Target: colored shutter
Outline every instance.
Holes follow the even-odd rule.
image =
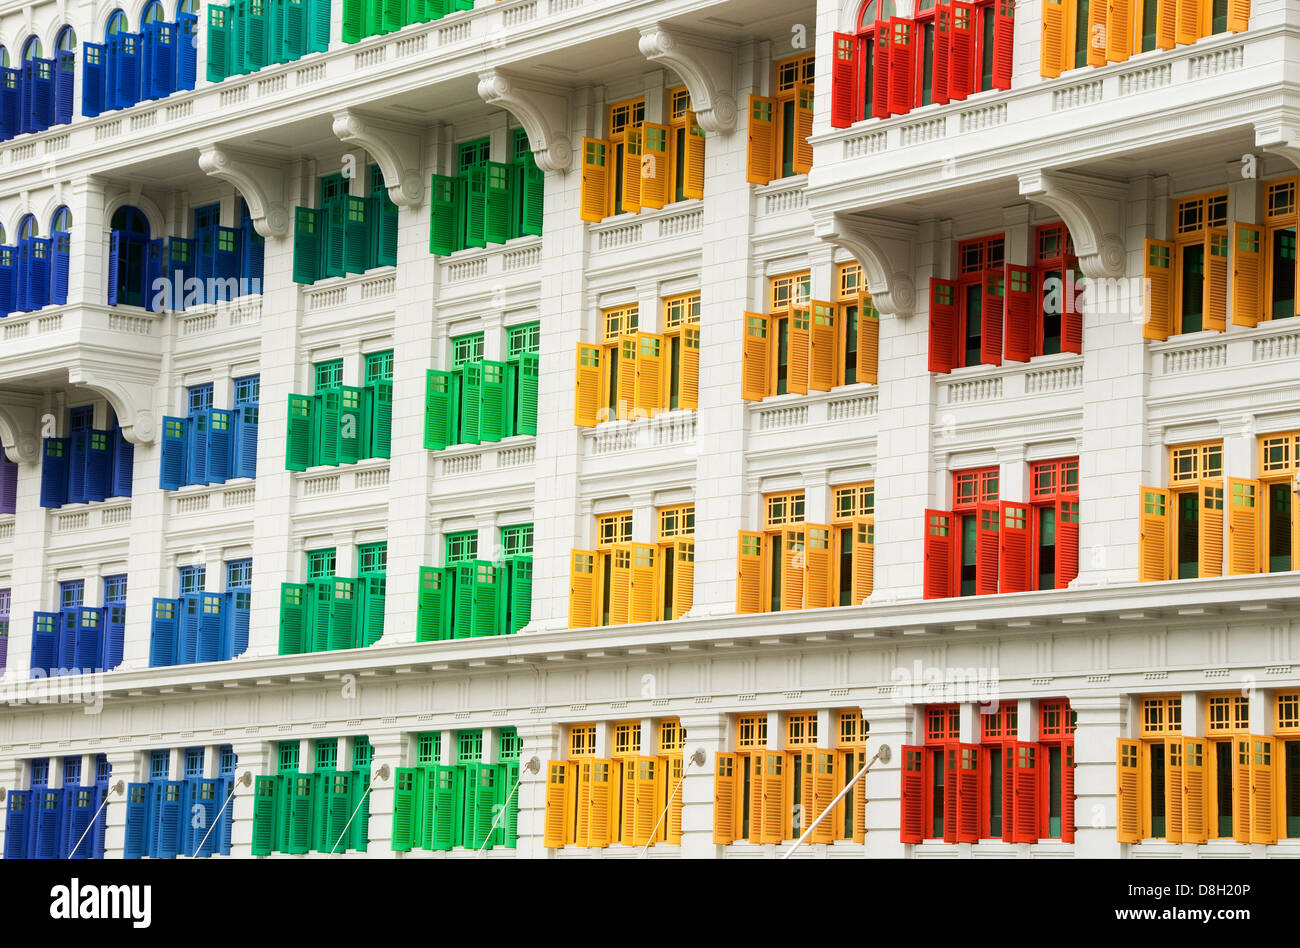
[[[1250,735],[1250,843],[1270,845],[1277,842],[1277,822],[1276,817],[1278,774],[1279,765],[1274,752],[1277,745],[1272,737]]]
[[[1034,271],[1029,268],[1006,264],[1004,280],[1006,316],[1005,356],[1010,361],[1027,362],[1034,355],[1035,319],[1041,299],[1035,300],[1035,288]]]
[[[1041,13],[1042,29],[1040,48],[1040,75],[1047,78],[1055,78],[1059,76],[1065,63],[1065,13],[1064,0],[1043,0]]]
[[[646,417],[653,416],[665,408],[663,379],[664,375],[664,338],[660,335],[639,332],[635,335],[637,351],[637,357],[635,365],[633,404],[638,413]]]
[[[831,528],[824,525],[804,524],[804,568],[802,608],[827,608],[833,604],[832,599],[832,569]]]
[[[1241,32],[1247,30],[1249,21],[1251,5],[1250,0],[1228,0],[1227,9],[1227,27],[1230,32]]]
[[[1003,344],[1004,294],[1004,277],[1002,273],[985,274],[982,285],[981,344],[981,362],[990,365],[1001,365]]]
[[[569,628],[588,628],[597,624],[596,617],[597,597],[595,567],[596,555],[595,551],[573,550],[571,556],[570,590],[569,599]]]
[[[930,278],[929,328],[929,348],[928,369],[932,372],[948,373],[956,366],[957,329],[956,284],[952,281]]]
[[[259,425],[256,420],[259,416],[257,406],[245,406],[234,411],[235,428],[234,467],[232,476],[237,477],[256,478],[258,433]]]
[[[1203,278],[1204,292],[1204,329],[1226,331],[1228,262],[1228,231],[1224,228],[1211,228],[1206,231],[1204,246],[1205,273]]]
[[[742,398],[749,400],[761,400],[771,393],[769,346],[769,318],[759,313],[745,312],[745,333],[742,352]]]
[[[368,402],[370,394],[368,390],[349,386],[342,386],[337,390],[338,410],[338,462],[343,463],[354,463],[369,454],[369,421]],[[325,397],[332,400],[333,393],[325,393]]]
[[[858,99],[856,87],[857,68],[855,55],[857,38],[849,34],[835,33],[833,37],[834,55],[831,74],[832,87],[831,112],[831,125],[835,128],[848,128],[853,124],[855,116],[855,107]]]
[[[657,560],[658,548],[651,544],[631,544],[631,562],[629,578],[629,622],[650,622],[656,620],[656,603],[661,601],[662,597],[656,595],[658,590],[657,577]]]
[[[1087,64],[1091,66],[1100,66],[1105,65],[1107,57],[1108,39],[1109,0],[1105,2],[1089,3]]]
[[[872,595],[874,584],[874,516],[855,519],[852,526],[851,579],[851,604],[859,605]]]
[[[1177,0],[1176,21],[1176,41],[1179,45],[1194,44],[1202,34],[1202,12],[1203,0]]]
[[[607,215],[611,174],[607,163],[612,150],[609,142],[603,140],[584,138],[583,143],[581,179],[580,220],[597,223]]]
[[[698,410],[699,376],[700,331],[698,327],[683,327],[680,366],[679,407],[684,410],[693,411]]]
[[[164,599],[154,598],[152,608],[150,651],[149,667],[161,667],[177,664],[177,642],[179,601],[172,599]]]
[[[704,199],[705,168],[705,133],[698,123],[694,111],[688,111],[686,116],[685,163],[683,178],[683,194],[686,199]],[[797,108],[796,115],[797,128],[802,128],[806,125],[808,133],[811,134],[811,87],[808,87],[808,104],[806,116]],[[806,159],[809,169],[811,165],[811,146],[805,143],[796,147],[795,163],[797,174],[801,159],[806,153]]]
[[[779,843],[788,838],[790,822],[787,816],[791,809],[788,803],[787,794],[793,781],[789,770],[795,763],[787,753],[767,751],[763,754],[762,805],[761,821],[762,827],[762,841],[766,843]]]
[[[628,419],[636,404],[636,390],[638,346],[636,334],[624,334],[619,338],[614,357],[618,359],[617,374],[617,405],[610,408],[616,408],[618,419]]]
[[[674,556],[672,588],[672,617],[675,621],[689,612],[693,604],[694,552],[694,540],[679,539],[674,541],[673,548],[665,554]]]
[[[342,17],[341,38],[344,43],[356,43],[368,34],[366,28],[366,18],[368,3],[363,0],[342,0]]]
[[[366,419],[369,442],[369,453],[362,456],[370,457],[389,458],[391,454],[393,382],[385,380],[369,383],[363,394],[363,403],[366,407],[364,414]]]
[[[1148,239],[1144,244],[1144,278],[1146,289],[1145,319],[1143,329],[1143,338],[1160,341],[1166,340],[1172,332],[1173,321],[1172,264],[1174,248],[1172,243]]]
[[[1082,314],[1075,293],[1071,291],[1066,293],[1063,300],[1061,351],[1082,354]],[[1068,254],[1065,258],[1065,277],[1079,272],[1077,257]],[[1067,281],[1066,286],[1070,285]]]
[[[901,749],[900,792],[900,840],[904,843],[920,843],[925,836],[924,821],[924,762],[925,747],[903,745]],[[854,793],[864,793],[864,788],[860,782]]]
[[[784,611],[801,609],[803,605],[806,557],[805,551],[806,533],[804,526],[785,527],[782,531],[781,608]]]
[[[323,221],[322,211],[296,206],[293,242],[292,278],[294,282],[308,286],[321,278],[320,268],[321,236],[319,232]]]
[[[33,617],[33,627],[30,657],[30,669],[34,671],[38,669],[45,675],[52,668],[58,667],[60,646],[59,641],[59,630],[62,624],[62,617],[60,613],[50,613],[34,612]]]
[[[571,832],[571,815],[573,811],[571,786],[573,766],[564,761],[548,761],[547,766],[547,781],[544,817],[543,844],[545,848],[562,848],[569,839]]]
[[[1067,588],[1079,574],[1079,504],[1077,500],[1062,500],[1057,502],[1056,531],[1056,565],[1055,588]]]
[[[956,842],[971,843],[979,841],[982,813],[980,805],[982,798],[980,791],[981,749],[979,745],[957,744],[948,757],[955,765],[948,768],[945,776],[946,784],[955,787],[956,805],[955,836]],[[945,812],[945,836],[947,836],[948,818]]]
[[[1156,48],[1164,50],[1172,49],[1176,46],[1177,14],[1178,0],[1157,0]]]
[[[505,243],[510,237],[510,219],[513,194],[511,168],[507,165],[488,161],[483,168],[484,181],[483,200],[483,232],[485,240],[492,243]]]
[[[998,502],[978,503],[975,515],[977,519],[976,538],[976,595],[994,594],[998,592],[1000,517]]]
[[[832,303],[813,301],[811,305],[811,325],[809,331],[808,388],[817,391],[829,391],[835,383],[836,339],[836,305]]]
[[[1162,581],[1170,578],[1170,547],[1172,520],[1172,512],[1169,507],[1170,495],[1167,490],[1148,487],[1140,487],[1139,538],[1139,581]]]
[[[626,137],[621,156],[622,165],[621,205],[625,213],[639,213],[641,193],[643,140],[641,128],[629,126],[626,132]]]
[[[1199,489],[1199,498],[1200,508],[1198,520],[1199,576],[1203,578],[1223,575],[1224,520],[1224,501],[1222,480],[1214,484],[1202,484]]]
[[[316,463],[315,452],[315,428],[316,400],[313,396],[289,395],[288,426],[286,446],[286,470],[303,471]]]
[[[437,255],[449,255],[463,248],[459,237],[458,216],[459,195],[464,183],[459,179],[434,174],[431,178],[430,209],[430,253]]]
[[[890,65],[890,74],[888,86],[888,97],[890,113],[894,115],[906,114],[912,108],[914,94],[912,84],[914,65],[911,47],[913,22],[909,18],[892,16],[888,22],[888,30],[891,36]]]
[[[63,305],[67,304],[69,268],[70,235],[65,232],[54,232],[49,242],[50,252],[50,279],[49,302],[54,305]]]
[[[737,756],[727,753],[715,753],[715,774],[713,816],[713,842],[717,845],[727,845],[735,842],[738,781]]]
[[[1118,841],[1122,843],[1138,843],[1142,837],[1142,767],[1139,741],[1121,740],[1117,741],[1117,796],[1116,801],[1117,811],[1116,820]]]
[[[308,639],[308,597],[314,594],[314,590],[306,584],[283,583],[281,587],[281,599],[279,655],[299,654],[310,650]]]
[[[1184,793],[1183,740],[1177,738],[1166,738],[1164,742],[1165,764],[1165,840],[1170,843],[1181,843],[1183,839],[1183,813]]]
[[[532,581],[533,560],[531,556],[516,556],[509,559],[509,623],[507,629],[508,633],[515,633],[527,625],[531,617]]]
[[[496,442],[510,434],[507,430],[507,412],[506,364],[500,362],[484,361],[482,365],[479,436],[482,442]]]
[[[308,52],[327,52],[330,40],[330,21],[331,9],[330,0],[309,0],[308,13]]]
[[[763,578],[763,555],[765,543],[764,533],[741,531],[739,535],[738,550],[737,595],[737,613],[757,613],[765,611],[762,600]]]
[[[515,403],[515,429],[509,434],[524,435],[537,435],[537,420],[539,373],[539,356],[535,353],[522,353],[518,359],[517,392]]]
[[[1252,327],[1257,325],[1263,310],[1261,288],[1262,260],[1260,249],[1261,228],[1256,225],[1233,222],[1232,261],[1232,321],[1234,325]]]
[[[54,124],[68,124],[72,121],[75,69],[75,52],[62,50],[57,52],[55,61],[54,92]]]
[[[1229,478],[1227,482],[1228,498],[1228,575],[1240,575],[1258,572],[1262,561],[1260,552],[1261,514],[1259,500],[1262,495],[1260,482],[1254,480]]]
[[[1000,501],[1001,523],[999,542],[999,592],[1021,592],[1036,588],[1031,574],[1032,564],[1032,526],[1030,518],[1031,510],[1025,504]]]
[[[577,348],[575,384],[575,425],[585,427],[594,427],[601,419],[601,364],[602,348],[598,346],[579,344]]]
[[[228,17],[232,11],[228,7],[210,6],[208,10],[208,24],[206,54],[206,79],[213,83],[222,81],[234,72],[230,61],[231,31]]]
[[[952,511],[925,510],[925,522],[923,599],[947,598],[954,594],[953,569]]]
[[[176,65],[177,40],[174,23],[156,22],[146,25],[145,29],[150,33],[152,41],[152,54],[150,58],[148,82],[152,98],[164,98],[176,90]]]
[[[605,561],[609,572],[608,595],[608,625],[627,624],[630,615],[631,549],[630,544],[616,544]]]
[[[473,562],[461,562],[452,568],[455,580],[452,596],[452,634],[454,638],[469,638],[473,633],[475,566]]]
[[[776,110],[776,103],[774,99],[751,95],[749,99],[749,116],[747,128],[747,168],[746,179],[750,184],[766,185],[776,176],[775,133],[774,115]]]
[[[343,224],[343,268],[346,273],[357,274],[363,273],[367,270],[369,250],[369,234],[367,222],[367,200],[363,197],[345,195],[342,202]]]
[[[950,69],[949,65],[952,33],[952,8],[945,4],[937,4],[936,8],[931,73],[931,99],[936,104],[947,104],[950,100],[948,88]]]
[[[475,561],[474,566],[473,610],[471,629],[472,636],[500,635],[502,629],[502,613],[504,608],[505,582],[505,574],[502,568],[490,563]]]
[[[106,63],[107,48],[104,44],[84,43],[83,48],[83,84],[82,99],[83,115],[94,118],[105,111]]]
[[[873,75],[872,86],[871,117],[886,118],[890,115],[889,104],[889,86],[891,70],[890,51],[890,31],[886,22],[877,27],[875,36],[868,40],[876,46],[872,64]]]
[[[43,442],[41,473],[40,505],[47,508],[59,508],[68,502],[69,456],[70,438],[46,438]]]
[[[950,68],[948,89],[949,99],[959,101],[963,100],[972,92],[974,73],[974,4],[953,1],[953,23],[950,47]]]
[[[1039,757],[1040,748],[1037,744],[1016,742],[1005,745],[1006,752],[1014,754],[1014,775],[1013,842],[1037,842],[1039,837],[1038,788],[1040,776]]]
[[[224,483],[229,477],[233,451],[232,412],[213,408],[207,412],[206,430],[207,440],[206,457],[207,465],[206,476],[209,483]]]
[[[861,292],[859,296],[857,348],[857,381],[866,384],[878,384],[879,343],[880,320],[869,293]]]
[[[174,30],[174,35],[176,46],[176,63],[175,90],[194,90],[197,70],[197,16],[193,14],[178,12]]]
[[[482,362],[472,362],[464,365],[461,370],[461,394],[459,413],[461,429],[460,434],[460,441],[464,443],[480,443],[481,436],[483,380],[484,372]]]
[[[814,93],[812,85],[798,85],[795,90],[794,111],[795,119],[792,168],[795,174],[808,174],[811,170],[813,162],[813,149],[809,140],[813,130],[813,114]],[[688,138],[688,154],[690,146],[690,138],[694,137],[694,127]],[[700,165],[702,174],[703,157],[701,145]]]
[[[419,584],[417,614],[417,641],[425,642],[445,639],[449,637],[450,629],[450,609],[451,603],[449,577],[446,570],[433,567],[421,567],[419,575]]]
[[[455,442],[456,430],[456,407],[452,391],[453,373],[436,370],[429,370],[426,375],[424,447],[429,450],[442,450]]]
[[[115,104],[117,108],[126,108],[140,101],[141,89],[140,34],[123,33],[109,39],[111,51],[113,46],[113,39],[117,40],[114,58],[115,90]]]
[[[669,192],[669,142],[673,133],[669,127],[651,123],[644,123],[639,140],[643,147],[643,153],[638,167],[635,172],[639,178],[639,199],[642,206],[658,210],[672,201]]]
[[[994,0],[992,7],[994,19],[992,79],[993,89],[1010,90],[1013,67],[1015,0]],[[1128,0],[1111,0],[1112,3],[1123,3],[1127,4]]]
[[[1182,830],[1184,842],[1202,844],[1206,842],[1208,834],[1206,802],[1207,803],[1208,770],[1205,759],[1205,740],[1184,738],[1182,744],[1183,785],[1180,789],[1182,793],[1181,805],[1183,822]]]

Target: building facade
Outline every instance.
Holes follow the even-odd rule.
[[[1087,0],[866,0],[431,0],[408,3],[0,3],[0,641],[4,857],[377,856],[776,856],[886,744],[890,749],[813,830],[801,856],[1273,856],[1300,851],[1300,676],[1296,640],[1300,410],[1296,232],[1300,145],[1284,71],[1300,44],[1300,7],[1272,0],[1093,8]]]

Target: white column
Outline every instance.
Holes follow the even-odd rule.
[[[1075,734],[1075,851],[1077,856],[1092,858],[1114,858],[1125,854],[1116,837],[1116,768],[1117,740],[1126,734],[1128,702],[1124,696],[1100,696],[1071,698],[1071,708],[1077,712],[1077,728]]]

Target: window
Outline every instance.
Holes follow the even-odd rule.
[[[747,181],[756,184],[769,184],[772,180],[809,173],[812,166],[812,148],[807,140],[812,131],[813,107],[814,55],[807,54],[780,61],[774,67],[774,93],[772,97],[750,96],[747,162]]]
[[[243,589],[251,589],[252,567],[252,559],[241,559],[226,562],[226,590]]]
[[[1223,449],[1221,441],[1171,447],[1169,457],[1169,489],[1142,487],[1140,491],[1139,524],[1139,581],[1153,581],[1223,575],[1224,495],[1223,479]],[[1243,517],[1256,518],[1258,496],[1239,491],[1236,495],[1239,505],[1236,509]],[[1249,562],[1254,551],[1253,544],[1240,555],[1244,565]]]
[[[658,509],[659,607],[657,618],[667,621],[681,618],[689,611],[693,603],[693,587],[695,547],[694,538],[695,514],[694,503]]]
[[[170,751],[163,749],[156,749],[150,752],[149,768],[150,780],[165,780],[169,779]]]
[[[461,172],[485,165],[490,159],[490,139],[486,137],[458,145],[457,153],[458,157],[457,170]]]
[[[337,388],[342,385],[343,369],[343,359],[336,359],[314,364],[314,383],[316,392]]]
[[[597,540],[598,546],[602,547],[631,542],[632,516],[631,512],[623,512],[602,515],[597,518]]]
[[[234,393],[233,406],[236,410],[249,408],[256,409],[260,401],[260,375],[253,375],[234,379]],[[257,422],[256,413],[250,417],[253,424]]]
[[[1276,693],[1274,731],[1276,743],[1274,748],[1277,771],[1275,790],[1276,796],[1282,803],[1278,817],[1277,836],[1287,838],[1300,838],[1300,692],[1284,691]]]
[[[832,502],[834,550],[832,588],[832,603],[839,606],[860,605],[872,594],[874,583],[874,482],[832,487]]]
[[[417,766],[433,766],[441,763],[441,732],[426,732],[418,735],[417,740],[416,762]]]
[[[1146,339],[1163,340],[1174,334],[1226,329],[1229,243],[1226,191],[1178,199],[1175,204],[1174,239],[1170,241],[1146,240],[1144,276],[1148,281],[1144,334]],[[1247,228],[1245,234],[1253,233],[1253,268],[1258,269],[1257,229]],[[1251,320],[1257,307],[1251,305]],[[1239,227],[1238,238],[1244,237]]]
[[[932,278],[930,284],[929,370],[936,372],[948,372],[957,367],[985,364],[1000,365],[1002,361],[1005,286],[1003,235],[990,236],[958,243],[957,280],[949,281]]]
[[[80,608],[84,600],[84,580],[75,580],[71,581],[60,581],[59,586],[59,604],[61,609]]]
[[[699,293],[692,293],[664,299],[664,332],[661,338],[663,375],[660,407],[666,410],[696,410],[698,403],[699,375],[699,332],[701,297]]]
[[[184,777],[203,777],[204,761],[204,747],[191,747],[184,750]]]
[[[447,534],[445,538],[445,564],[450,566],[458,563],[471,562],[477,559],[478,549],[478,536],[476,531],[465,531]]]
[[[594,757],[596,750],[595,744],[596,728],[594,724],[576,724],[569,727],[569,758],[584,757]]]
[[[534,322],[526,324],[508,327],[507,332],[507,359],[516,359],[525,354],[538,354],[540,350],[540,323]]]
[[[926,511],[925,549],[924,562],[926,599],[994,593],[998,591],[1000,512],[998,501],[999,479],[998,467],[955,472],[953,476],[953,509],[949,511]]]
[[[597,516],[596,521],[597,550],[573,550],[571,557],[570,628],[655,621],[657,569],[657,546],[632,543],[632,512],[619,512]]]
[[[196,566],[183,566],[179,568],[179,595],[193,595],[201,592],[205,589],[206,573],[206,566],[200,565]]]
[[[1037,227],[1034,232],[1033,266],[1029,267],[1006,265],[1004,358],[1013,361],[1026,361],[1035,356],[1064,352],[1082,352],[1082,318],[1077,303],[1077,294],[1082,278],[1071,237],[1062,222]]]
[[[808,271],[769,278],[769,316],[747,312],[742,354],[742,398],[758,401],[768,396],[791,393],[806,394],[810,387],[827,391],[834,383],[832,373],[835,317],[834,305],[811,300],[811,277]],[[822,343],[814,370],[812,315],[814,307],[818,313],[818,337]],[[826,357],[823,361],[819,354],[824,351]]]
[[[1259,436],[1258,480],[1228,478],[1228,574],[1233,575],[1254,572],[1279,572],[1293,570],[1300,561],[1300,518],[1296,514],[1295,482],[1300,470],[1300,431]]]
[[[364,380],[366,385],[382,381],[392,381],[393,375],[393,350],[382,351],[365,355],[364,372]]]
[[[616,723],[613,727],[613,749],[612,756],[617,757],[635,756],[640,754],[641,748],[641,725],[638,721]]]
[[[386,541],[358,546],[358,576],[376,575],[381,576],[386,574]]]
[[[838,312],[835,316],[835,385],[845,385],[859,383],[876,384],[878,372],[879,330],[879,315],[866,288],[861,265],[850,261],[839,265],[837,273]]]
[[[483,760],[483,735],[481,729],[457,731],[456,740],[457,763],[477,763]]]
[[[200,385],[190,386],[187,390],[187,397],[188,411],[190,415],[210,411],[213,407],[213,383],[209,382]]]
[[[10,623],[11,609],[11,589],[7,588],[0,588],[0,636],[8,636]],[[0,664],[0,671],[4,667]],[[7,648],[5,653],[7,656]]]
[[[491,161],[490,139],[484,138],[458,145],[457,173],[453,176],[433,175],[432,182],[430,229],[430,252],[437,255],[449,255],[468,248],[483,248],[491,244],[502,244],[519,237],[542,234],[544,202],[544,173],[538,168],[526,134],[522,129],[514,129],[507,144],[509,155],[506,162]]]
[[[639,332],[639,308],[634,304],[606,309],[601,314],[602,344],[579,344],[577,348],[577,384],[575,388],[575,424],[588,428],[612,419],[633,420],[679,409],[696,410],[698,397],[699,337],[699,294],[691,294],[664,300],[665,331],[660,334]]]
[[[533,544],[534,528],[532,524],[504,526],[500,530],[500,540],[503,556],[508,558],[518,556],[533,556]]]
[[[329,579],[334,577],[336,565],[336,550],[331,548],[311,551],[307,552],[307,580]]]
[[[460,368],[468,363],[482,361],[484,356],[484,332],[477,332],[452,338],[452,369]]]
[[[426,375],[425,429],[424,445],[427,450],[441,450],[454,444],[492,442],[515,436],[536,434],[539,334],[537,323],[507,329],[505,361],[484,360],[485,332],[466,333],[451,338],[449,369],[431,370]]]
[[[1290,177],[1266,183],[1265,210],[1264,225],[1234,223],[1232,248],[1234,273],[1231,306],[1233,324],[1253,327],[1260,318],[1268,320],[1293,317],[1297,312],[1296,286],[1297,281],[1296,235],[1297,231],[1296,177]],[[1261,289],[1264,299],[1257,301]]]
[[[516,727],[504,727],[498,731],[498,756],[501,761],[519,761],[522,744]]]

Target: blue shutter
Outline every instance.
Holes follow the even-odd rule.
[[[70,249],[70,235],[66,232],[54,232],[51,241],[51,270],[50,302],[55,305],[66,305],[68,292]]]
[[[236,228],[217,227],[214,254],[214,276],[219,280],[237,280],[239,276],[239,266],[240,262],[239,245],[240,231]],[[233,299],[240,295],[237,289],[232,292],[229,286],[218,284],[217,299]]]
[[[126,440],[120,428],[115,424],[110,433],[110,447],[112,452],[110,497],[131,497],[133,490],[133,467],[134,445]]]
[[[17,310],[15,302],[15,295],[17,280],[17,247],[4,245],[0,247],[0,319]]]
[[[43,676],[48,674],[49,669],[57,666],[58,639],[62,616],[58,613],[35,612],[33,616],[33,624],[30,667],[32,671],[40,670]]]
[[[104,606],[104,628],[102,652],[104,671],[116,668],[122,661],[124,654],[125,608],[122,603]]]
[[[200,603],[200,609],[197,654],[197,661],[202,662],[219,661],[222,657],[222,642],[224,627],[224,611],[225,595],[220,593],[203,593],[198,596]]]
[[[230,658],[243,654],[247,649],[249,641],[251,592],[247,590],[233,590],[226,594],[229,598],[227,605],[228,651],[223,657]]]
[[[200,594],[188,594],[180,597],[178,642],[176,664],[194,664],[198,659],[198,651],[200,632]]]
[[[31,814],[31,792],[22,790],[10,790],[7,796],[7,806],[3,858],[8,859],[23,859],[29,856],[27,844],[29,832],[29,821]]]
[[[180,609],[179,600],[154,598],[152,609],[150,655],[150,667],[162,667],[176,664],[177,648],[178,617]]]
[[[221,838],[220,828],[212,826],[224,798],[220,792],[222,781],[216,778],[191,778],[186,782],[191,784],[191,795],[186,812],[190,817],[186,822],[192,829],[190,844],[186,848],[186,855],[209,856],[216,852]],[[192,818],[201,814],[200,820]]]
[[[186,419],[164,416],[163,421],[163,435],[160,468],[160,490],[176,490],[186,485],[186,463],[188,451],[188,424]]]
[[[153,98],[164,98],[176,90],[176,59],[177,45],[176,24],[159,21],[145,26],[146,31],[152,34],[152,48],[148,76],[148,87]]]
[[[79,607],[76,611],[76,622],[74,652],[71,667],[83,670],[102,670],[103,618],[103,609],[91,607]]]
[[[72,120],[75,71],[75,53],[71,51],[58,51],[56,61],[54,108],[54,123],[59,124],[68,124]]]
[[[86,477],[87,472],[88,432],[84,430],[73,433],[69,438],[67,503],[87,503]]]
[[[36,817],[35,850],[34,854],[36,858],[45,859],[59,858],[62,829],[63,803],[63,791],[55,789],[43,789],[38,793],[39,802]]]
[[[256,231],[250,218],[240,223],[240,235],[241,259],[239,276],[243,279],[249,281],[249,292],[260,293],[264,275],[265,241]],[[252,281],[256,281],[257,289],[252,289]],[[241,288],[241,295],[245,294]]]
[[[233,445],[232,411],[213,409],[207,412],[207,467],[208,483],[224,483],[230,476]]]
[[[22,131],[21,113],[21,72],[16,69],[0,68],[0,140],[9,140]]]
[[[110,236],[110,245],[107,290],[107,305],[117,305],[118,301],[121,270],[121,255],[123,239],[122,231],[112,230]]]
[[[12,514],[16,512],[17,473],[17,464],[9,461],[5,455],[4,449],[0,445],[0,513]],[[0,670],[5,666],[0,661]]]
[[[217,850],[224,855],[230,855],[231,847],[231,836],[233,809],[233,801],[229,805],[226,800],[230,797],[235,779],[229,775],[218,780],[218,791],[217,808],[219,825],[213,836],[218,837]]]
[[[174,90],[191,90],[195,88],[197,65],[197,15],[179,12],[174,29],[176,71],[174,81]]]
[[[147,241],[144,265],[143,284],[141,290],[141,306],[148,311],[155,311],[165,307],[168,302],[166,292],[160,292],[159,282],[165,274],[164,241],[160,238]]]
[[[140,101],[142,88],[140,53],[141,39],[140,34],[124,33],[109,38],[110,52],[116,44],[116,54],[113,62],[115,78],[114,103],[116,108],[127,108]]]
[[[83,83],[82,100],[83,116],[96,117],[109,107],[105,95],[107,83],[107,48],[104,44],[84,43],[83,48]]]
[[[41,506],[48,508],[59,508],[68,502],[68,456],[70,443],[68,438],[46,438],[43,443],[41,475]]]
[[[61,608],[60,613],[58,644],[56,655],[56,667],[75,667],[76,638],[78,629],[79,607]]]
[[[86,470],[86,501],[102,501],[111,496],[113,451],[110,439],[114,432],[95,429],[89,432],[87,437]]]
[[[92,787],[65,787],[65,796],[68,809],[66,824],[66,845],[67,859],[92,859],[92,842],[89,832],[91,818],[94,814],[94,795]]]
[[[167,263],[165,276],[170,280],[172,289],[170,305],[172,309],[179,311],[184,309],[188,282],[195,278],[195,239],[169,237],[167,243]]]
[[[50,287],[50,239],[34,238],[26,238],[27,251],[25,256],[27,263],[25,278],[25,296],[28,310],[37,310],[48,304]]]
[[[146,854],[147,829],[149,822],[149,783],[132,783],[127,786],[125,830],[123,849],[123,858],[130,859],[143,858]]]
[[[173,858],[180,852],[181,833],[183,813],[184,781],[162,781],[155,785],[155,789],[158,793],[154,800],[159,803],[154,842],[154,855],[158,858]]]
[[[234,432],[235,430],[233,468],[232,477],[256,478],[258,430],[258,415],[259,409],[255,406],[245,406],[234,411]]]
[[[35,83],[32,95],[33,120],[34,130],[44,130],[54,124],[55,112],[55,79],[56,61],[37,58],[30,61],[34,68]]]
[[[188,451],[187,465],[188,477],[187,483],[195,485],[208,484],[208,435],[207,431],[208,417],[206,413],[202,412],[189,416],[187,447]]]

